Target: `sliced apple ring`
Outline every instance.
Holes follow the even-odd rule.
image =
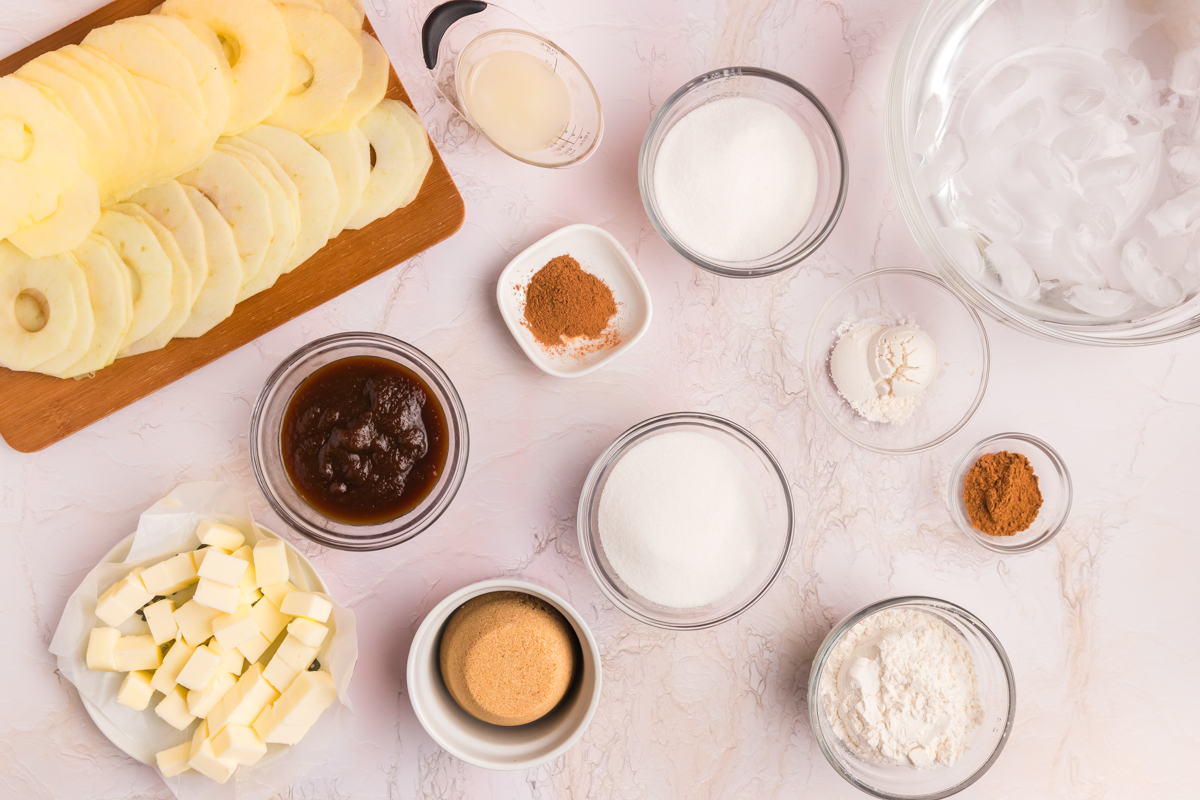
[[[388,100],[385,105],[398,119],[407,132],[416,163],[409,184],[399,198],[398,208],[405,207],[415,200],[421,189],[433,161],[433,152],[428,135],[419,117],[413,109],[400,101]]]
[[[302,136],[309,136],[328,125],[339,115],[361,77],[363,66],[362,49],[352,34],[332,16],[321,11],[285,3],[279,7],[289,38],[291,48],[300,64],[311,65],[311,80],[289,87],[290,93],[282,99],[278,107],[264,120],[268,124],[291,130]]]
[[[414,112],[399,101],[386,99],[367,115],[359,126],[370,141],[375,154],[375,162],[360,206],[347,224],[348,229],[360,229],[406,205],[416,196],[433,159],[425,132]]]
[[[204,288],[194,304],[188,320],[176,335],[186,338],[202,336],[233,313],[242,284],[242,264],[233,230],[210,200],[193,186],[184,186],[183,188],[203,227],[209,272]]]
[[[349,31],[353,33],[359,32],[363,27],[365,16],[365,9],[359,0],[271,0],[277,5],[291,4],[322,11],[332,16]]]
[[[69,368],[76,362],[87,354],[91,346],[95,329],[95,320],[92,308],[86,273],[74,255],[70,253],[62,253],[61,258],[67,260],[75,266],[84,282],[83,294],[76,294],[76,307],[77,319],[66,348],[52,358],[34,367],[32,371],[53,376]]]
[[[197,115],[184,99],[171,89],[134,74],[132,78],[135,87],[146,101],[151,112],[158,121],[156,142],[151,157],[147,162],[150,175],[144,186],[153,186],[172,179],[179,174],[195,167],[211,152],[212,144],[201,116]]]
[[[359,127],[355,126],[349,130],[313,136],[307,140],[329,162],[336,181],[339,194],[339,205],[330,234],[330,238],[337,237],[345,228],[347,223],[357,210],[360,204],[371,173],[371,144]]]
[[[79,318],[79,307],[87,303],[87,289],[86,280],[77,262],[65,254],[43,259],[31,259],[7,241],[0,241],[0,365],[13,370],[28,371],[62,353],[70,343]]]
[[[93,29],[82,41],[81,47],[104,53],[132,74],[168,88],[179,94],[198,117],[205,118],[205,104],[192,65],[181,51],[153,27],[142,23],[135,18],[120,20],[112,24]]]
[[[91,232],[100,217],[100,206],[99,193],[96,181],[88,173],[81,172],[72,186],[60,196],[57,208],[47,217],[30,226],[11,233],[7,239],[31,258],[41,258],[73,250],[79,247]]]
[[[53,374],[60,378],[73,378],[98,371],[113,362],[133,320],[133,304],[129,272],[110,242],[97,234],[91,234],[73,254],[83,269],[87,282],[90,304],[95,324],[90,346],[86,354],[68,367]]]
[[[191,312],[194,294],[191,287],[192,278],[189,265],[170,230],[142,207],[130,202],[113,206],[112,211],[126,215],[144,224],[152,233],[170,262],[172,279],[170,310],[163,320],[155,329],[140,339],[127,344],[119,355],[123,357],[148,352],[162,348],[172,339],[187,320]]]
[[[191,296],[190,301],[194,304],[202,291],[209,273],[203,227],[182,186],[175,180],[145,189],[130,198],[129,202],[144,209],[170,232],[187,265],[190,276]]]
[[[299,212],[292,204],[289,194],[271,169],[267,167],[259,157],[249,150],[224,140],[217,145],[217,150],[233,156],[242,162],[267,194],[270,206],[270,217],[273,227],[273,236],[259,272],[250,282],[243,285],[238,298],[240,302],[274,285],[287,263],[296,241],[297,233],[296,218]]]
[[[348,129],[358,124],[367,113],[385,98],[390,76],[390,61],[383,47],[375,37],[365,31],[358,31],[358,36],[363,58],[363,69],[359,82],[349,96],[340,114],[319,132],[326,133]]]
[[[94,232],[107,240],[114,248],[129,272],[134,316],[120,350],[148,335],[161,324],[171,311],[173,270],[171,262],[155,235],[146,224],[130,216],[113,211],[104,210]]]

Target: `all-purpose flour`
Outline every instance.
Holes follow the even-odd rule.
[[[908,608],[893,608],[873,614],[853,627],[832,651],[823,672],[820,693],[824,709],[836,735],[864,759],[874,762],[923,769],[938,763],[949,766],[967,750],[970,734],[981,724],[982,716],[972,658],[961,641],[947,625],[928,613]]]

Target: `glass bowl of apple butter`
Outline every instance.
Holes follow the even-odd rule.
[[[344,333],[325,337],[302,347],[285,360],[266,381],[252,413],[250,436],[251,464],[258,486],[276,513],[297,532],[322,545],[342,550],[363,551],[382,549],[407,541],[432,525],[450,505],[462,482],[468,455],[468,425],[461,400],[447,374],[423,352],[405,342],[377,333]]]

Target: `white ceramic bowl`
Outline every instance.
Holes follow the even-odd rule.
[[[488,769],[505,770],[527,769],[556,758],[578,741],[592,719],[599,702],[601,685],[600,654],[594,637],[578,612],[559,596],[535,584],[512,579],[492,579],[473,584],[451,594],[429,612],[418,629],[410,649],[407,667],[407,684],[410,700],[420,724],[440,746],[463,761]],[[558,609],[572,626],[578,639],[582,656],[580,667],[563,701],[545,717],[525,725],[508,727],[490,724],[477,719],[462,709],[450,694],[441,677],[439,656],[442,632],[450,616],[469,599],[498,591],[521,592],[543,600]]]
[[[608,232],[593,225],[575,224],[560,229],[538,241],[513,258],[501,274],[497,287],[497,301],[503,319],[519,345],[534,364],[547,373],[559,377],[578,377],[596,370],[633,346],[649,327],[652,314],[652,303],[649,291],[635,264],[621,244]],[[603,280],[611,289],[618,306],[616,324],[622,341],[615,348],[588,353],[574,353],[568,348],[562,353],[548,353],[523,323],[525,303],[525,289],[533,275],[552,259],[565,254],[575,258],[584,270]]]

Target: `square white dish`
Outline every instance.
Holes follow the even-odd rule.
[[[652,303],[649,291],[635,264],[620,243],[606,231],[590,224],[575,224],[560,229],[538,241],[513,258],[500,275],[497,287],[497,301],[503,319],[519,345],[534,364],[547,373],[559,377],[578,377],[596,370],[633,346],[648,329],[652,315]],[[525,290],[532,276],[553,258],[567,254],[577,260],[583,269],[605,282],[611,289],[618,307],[615,323],[622,342],[611,349],[573,354],[568,347],[562,354],[547,352],[524,324]]]

